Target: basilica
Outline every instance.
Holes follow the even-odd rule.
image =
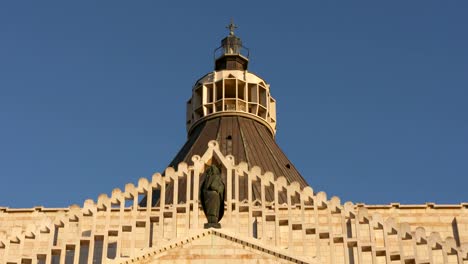
[[[166,263],[315,263],[319,264],[402,263],[407,264],[468,263],[468,203],[445,205],[431,203],[371,205],[341,201],[339,197],[328,197],[326,193],[315,191],[283,152],[275,140],[277,122],[276,103],[267,81],[249,71],[249,51],[234,32],[235,24],[228,25],[229,33],[215,52],[214,69],[194,82],[188,102],[186,114],[187,140],[164,171],[128,184],[122,189],[109,190],[95,199],[65,208],[18,208],[0,207],[0,264],[25,264]]]

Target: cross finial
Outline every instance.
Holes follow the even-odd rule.
[[[233,19],[231,17],[231,21],[229,25],[225,27],[230,31],[230,35],[234,36],[232,35],[234,35],[234,30],[239,27],[233,23]]]

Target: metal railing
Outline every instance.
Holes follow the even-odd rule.
[[[225,55],[240,55],[246,58],[249,58],[250,53],[249,49],[241,45],[235,44],[229,44],[221,46],[214,50],[214,60],[216,60]]]

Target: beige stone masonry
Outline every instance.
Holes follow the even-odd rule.
[[[190,258],[192,260],[206,260],[202,263],[210,262],[215,263],[258,263],[258,261],[267,261],[267,263],[298,263],[302,264],[309,263],[319,263],[312,259],[302,259],[292,255],[285,251],[279,250],[274,247],[262,244],[259,240],[245,237],[239,237],[235,234],[223,229],[210,229],[195,230],[194,234],[184,238],[174,240],[164,245],[144,250],[142,253],[130,260],[123,260],[118,259],[111,263],[121,264],[140,263],[152,263],[157,260],[161,263],[172,262],[170,261]]]
[[[222,70],[210,73],[199,79],[193,87],[191,99],[187,103],[187,131],[189,132],[198,124],[204,120],[222,115],[232,115],[250,117],[262,123],[270,130],[273,135],[276,133],[276,100],[270,95],[270,85],[256,75],[247,71],[235,70]]]
[[[155,173],[151,179],[141,178],[137,185],[127,184],[124,190],[114,189],[110,196],[102,193],[96,201],[86,200],[82,206],[73,205],[68,208],[46,208],[38,207],[27,209],[0,208],[0,263],[90,263],[110,263],[130,261],[144,263],[152,263],[142,259],[142,252],[153,252],[199,233],[234,243],[227,249],[237,249],[239,243],[249,251],[240,253],[260,263],[275,263],[285,261],[316,263],[343,263],[347,264],[364,263],[468,263],[468,214],[466,204],[454,205],[366,205],[347,202],[342,204],[338,197],[328,198],[325,192],[314,193],[310,186],[301,190],[297,182],[288,183],[284,177],[278,177],[276,182],[271,172],[264,172],[258,167],[249,168],[245,162],[235,163],[233,156],[221,154],[216,141],[211,141],[203,156],[193,156],[191,165],[182,162],[177,168],[167,168],[164,176]],[[200,231],[206,221],[198,199],[198,192],[204,168],[212,159],[217,159],[226,171],[226,190],[225,215],[221,221],[222,229]],[[184,260],[183,254],[193,253],[190,248],[177,248],[178,263],[209,263],[213,257],[211,245],[195,245],[205,258],[194,259],[191,254]],[[185,192],[188,198],[186,203],[165,204],[166,185],[170,183],[177,187],[181,180],[187,181],[189,188],[173,192],[173,201],[177,201],[178,192]],[[161,199],[156,207],[141,207],[137,204],[145,194],[150,202],[152,195],[160,195]],[[248,200],[239,201],[239,182],[242,177],[247,177]],[[261,181],[261,199],[252,201],[252,185],[253,181]],[[154,264],[163,259],[168,262],[173,251],[169,250],[154,260]],[[265,192],[273,192],[274,201],[265,201]],[[278,204],[280,196],[286,197],[287,203]],[[288,257],[294,260],[283,259],[282,256]]]

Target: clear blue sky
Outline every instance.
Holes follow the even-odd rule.
[[[191,86],[199,77],[213,70],[213,51],[227,32],[224,28],[232,16],[240,27],[237,32],[251,52],[250,70],[267,80],[278,103],[278,143],[314,189],[341,197],[342,201],[364,202],[370,204],[397,202],[406,203],[458,203],[468,201],[468,1],[305,1],[301,2],[271,1],[214,1],[201,4],[197,1],[3,1],[0,8],[0,206],[27,207],[42,205],[49,207],[65,207],[105,193],[163,170],[185,141],[185,103],[191,95]]]

